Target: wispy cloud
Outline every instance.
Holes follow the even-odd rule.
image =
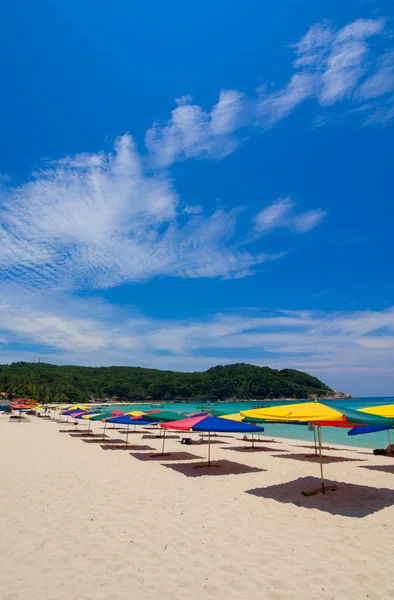
[[[167,167],[175,162],[191,158],[222,158],[234,152],[245,138],[240,136],[240,132],[246,128],[258,127],[269,128],[288,116],[305,100],[314,100],[317,112],[314,116],[314,123],[320,126],[329,121],[329,110],[336,106],[342,106],[343,114],[360,113],[364,125],[385,124],[394,117],[394,66],[392,36],[388,35],[385,18],[371,19],[358,19],[338,29],[330,21],[314,24],[302,38],[290,45],[296,56],[293,63],[294,71],[287,83],[277,89],[265,85],[259,86],[257,97],[248,97],[240,91],[231,89],[221,91],[217,104],[207,111],[194,102],[189,94],[175,100],[177,105],[168,121],[154,124],[146,133],[146,146],[150,156],[151,163],[157,167]],[[371,44],[378,37],[381,48],[380,55],[371,51]]]
[[[291,201],[290,197],[279,199],[277,201],[261,210],[254,218],[254,234],[260,234],[280,228],[288,229],[297,233],[306,233],[318,226],[327,213],[321,209],[316,209],[305,212],[301,212],[297,213],[295,209],[295,203]]]
[[[287,84],[279,90],[263,94],[258,105],[258,111],[263,125],[271,126],[288,115],[304,100],[315,98],[323,108],[345,100],[355,102],[367,96],[381,95],[382,90],[391,88],[391,73],[390,68],[391,52],[376,60],[371,57],[369,42],[371,38],[382,35],[385,25],[385,19],[359,19],[338,30],[329,22],[314,24],[302,38],[291,46],[297,55],[293,65],[296,71]],[[366,75],[370,76],[366,81],[362,80]]]
[[[237,278],[252,274],[255,266],[282,256],[282,252],[247,251],[238,231],[238,219],[240,208],[229,210],[219,209],[209,215],[204,215],[199,205],[184,206],[174,189],[173,183],[165,173],[147,171],[130,134],[117,139],[113,153],[83,154],[54,162],[34,174],[26,184],[3,190],[0,211],[0,279],[28,288],[43,288],[47,290],[104,289],[130,282],[140,281],[163,275],[186,278],[207,277]],[[304,232],[311,228],[294,221],[294,230]],[[218,128],[226,128],[223,122]]]

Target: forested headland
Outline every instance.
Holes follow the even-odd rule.
[[[334,397],[339,394],[315,377],[293,369],[278,370],[246,364],[237,364],[213,367],[203,372],[178,372],[136,367],[120,366],[100,367],[60,366],[38,362],[31,363],[19,362],[0,366],[0,390],[10,396],[26,397],[43,402],[85,402],[89,400],[112,399],[122,401],[153,401],[211,397],[222,400],[227,399],[320,398]]]

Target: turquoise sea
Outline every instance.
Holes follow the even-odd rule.
[[[324,427],[322,431],[323,437],[323,443],[334,443],[351,446],[374,448],[386,447],[388,443],[388,433],[384,432],[354,436],[348,436],[347,430],[333,427]],[[283,424],[264,424],[265,430],[264,434],[268,437],[279,437],[311,441],[313,440],[313,433],[309,431],[307,426]],[[195,413],[201,411],[205,403],[183,403],[168,402],[164,403],[119,405],[110,408],[117,408],[125,412],[135,410],[147,410],[155,408],[160,408],[185,413]],[[341,406],[355,409],[384,404],[394,404],[394,397],[368,397],[351,400],[336,400],[326,402],[331,407],[340,409]],[[272,406],[276,404],[284,404],[284,401],[257,401],[253,402],[222,402],[212,403],[208,406],[229,414],[261,406]],[[394,444],[394,430],[391,435]]]

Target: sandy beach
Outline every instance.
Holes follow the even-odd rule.
[[[207,445],[198,443],[198,434],[189,435],[197,442],[189,446],[181,445],[178,433],[170,434],[165,446],[171,456],[151,457],[162,448],[154,430],[130,434],[129,441],[136,446],[122,449],[113,439],[124,445],[125,434],[108,428],[106,441],[66,433],[74,426],[31,417],[28,422],[11,422],[6,414],[0,416],[1,529],[0,544],[0,596],[2,600],[111,600],[159,598],[167,600],[188,599],[279,599],[370,600],[394,598],[394,581],[391,525],[394,521],[394,459],[373,456],[369,449],[330,446],[325,452],[327,481],[338,483],[338,491],[304,497],[300,491],[319,486],[319,466],[305,456],[313,450],[305,442],[293,440],[259,443],[253,451],[238,435],[213,437],[212,460],[222,467],[193,469],[206,458]],[[94,433],[102,432],[102,423],[93,423]]]

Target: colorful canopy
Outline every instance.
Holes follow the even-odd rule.
[[[385,417],[376,415],[376,414],[367,413],[364,411],[352,409],[348,409],[347,407],[340,407],[339,409],[343,414],[346,418],[348,422],[363,425],[387,426],[394,425],[394,419],[389,419]]]
[[[143,416],[145,413],[141,411],[137,410],[133,410],[135,411],[132,411],[124,413],[124,415],[138,417]]]
[[[83,412],[75,413],[72,415],[74,418],[81,419],[85,416],[94,415],[98,414],[97,411],[81,411]]]
[[[393,426],[392,425],[388,426],[381,426],[367,425],[365,426],[358,426],[351,429],[347,434],[351,436],[363,434],[372,433],[389,430],[393,428]]]
[[[61,411],[61,414],[67,416],[73,416],[79,414],[88,412],[84,409],[78,408],[74,408],[70,410]]]
[[[155,423],[151,420],[143,419],[136,418],[129,415],[122,415],[120,416],[106,419],[106,423],[111,423],[131,425],[151,425]]]
[[[394,404],[390,404],[388,405],[372,406],[367,408],[359,409],[360,412],[362,412],[388,418],[394,418]]]
[[[195,431],[208,432],[224,432],[255,433],[264,431],[264,428],[219,417],[204,415],[206,416],[198,416],[166,423],[162,423],[160,427],[183,431],[191,429]]]
[[[112,413],[110,412],[98,412],[98,413],[90,415],[85,414],[81,417],[84,419],[88,419],[94,421],[96,421],[108,419],[113,417]]]
[[[158,422],[170,422],[178,420],[183,420],[184,416],[172,411],[157,411],[150,413],[146,413],[144,416],[146,419]]]
[[[235,421],[240,422],[244,421],[244,417],[239,414],[241,413],[223,414],[223,413],[220,415],[214,415],[216,416],[220,416],[221,418]]]
[[[310,423],[322,421],[338,421],[342,419],[342,413],[319,402],[308,402],[302,403],[282,405],[268,408],[263,408],[241,411],[240,415],[246,418],[258,419],[264,422],[303,422]]]

